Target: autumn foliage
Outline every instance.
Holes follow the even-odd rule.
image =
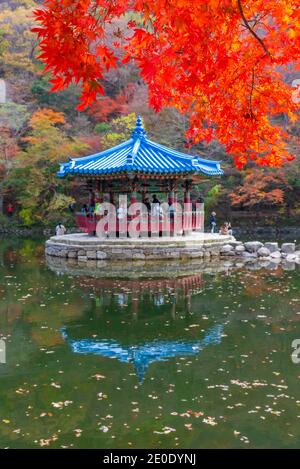
[[[288,185],[287,179],[279,172],[275,173],[270,171],[263,172],[258,169],[252,169],[245,177],[242,185],[237,187],[233,193],[229,194],[233,207],[239,207],[251,209],[266,206],[266,207],[282,205],[284,202],[284,192],[283,188],[287,189]]]
[[[237,166],[242,168],[250,159],[260,165],[277,166],[292,158],[286,147],[287,134],[284,129],[272,122],[272,117],[284,112],[294,121],[297,105],[292,98],[293,89],[283,81],[283,73],[298,62],[300,49],[300,17],[299,0],[188,0],[44,0],[44,7],[34,12],[38,25],[34,30],[40,38],[41,58],[46,63],[46,71],[53,73],[52,91],[62,90],[72,82],[81,84],[82,90],[80,109],[90,106],[104,90],[101,83],[106,72],[115,67],[120,60],[124,63],[132,60],[138,65],[141,75],[148,85],[150,104],[158,111],[164,106],[173,106],[190,117],[190,126],[187,136],[191,143],[217,138],[233,156]],[[127,33],[115,30],[115,41],[111,47],[106,40],[106,28],[122,15],[128,15]]]
[[[97,122],[101,121],[102,122],[106,122],[112,117],[119,116],[117,115],[125,114],[127,110],[126,100],[124,95],[120,94],[115,99],[105,96],[93,103],[91,107],[88,111],[88,115]]]

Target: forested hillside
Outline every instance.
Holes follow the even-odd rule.
[[[72,222],[68,209],[70,202],[79,200],[83,191],[80,185],[56,178],[55,174],[60,161],[64,161],[70,156],[78,156],[102,150],[119,142],[129,135],[135,120],[135,114],[141,114],[149,135],[159,142],[184,151],[203,155],[208,158],[224,160],[226,175],[222,180],[211,180],[198,187],[198,193],[204,195],[208,208],[216,208],[221,218],[229,218],[251,212],[259,222],[277,222],[279,217],[286,222],[296,223],[300,216],[300,156],[299,152],[300,124],[290,124],[285,116],[277,116],[291,135],[290,142],[297,156],[294,161],[279,169],[247,168],[239,172],[217,142],[207,145],[199,144],[187,149],[185,134],[187,127],[186,118],[173,109],[164,109],[157,115],[147,104],[147,90],[133,65],[120,66],[107,74],[104,85],[106,95],[90,109],[82,112],[77,111],[79,92],[75,85],[59,93],[49,93],[48,77],[43,74],[43,66],[37,58],[39,54],[37,37],[31,30],[33,23],[32,10],[42,2],[31,0],[12,0],[0,2],[0,211],[1,223],[17,223],[30,226],[37,224],[50,225],[61,219],[68,223]],[[118,36],[119,32],[126,29],[128,19],[114,21],[108,33],[112,45]],[[7,220],[7,207],[13,205],[13,220]],[[292,72],[287,78],[290,83],[294,76]]]

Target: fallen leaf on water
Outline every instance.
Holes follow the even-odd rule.
[[[172,432],[174,432],[177,430],[171,427],[166,427],[168,426],[164,427],[163,427],[162,431],[155,431],[152,433],[159,434],[168,434]]]
[[[183,425],[189,430],[192,430],[193,428],[192,429],[192,424],[187,424]]]
[[[108,432],[109,430],[110,429],[106,426],[100,426],[102,427],[98,427],[100,428],[98,429],[104,433]]]
[[[67,407],[69,405],[73,403],[73,401],[68,401],[69,400],[62,402],[63,401],[57,402],[52,402],[52,406],[56,408],[62,409],[63,407]]]
[[[217,422],[214,421],[216,420],[212,417],[206,417],[208,418],[204,418],[202,421],[207,424],[213,426],[217,425]]]

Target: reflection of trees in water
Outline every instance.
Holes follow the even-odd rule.
[[[14,322],[20,318],[22,313],[22,309],[21,305],[16,303],[8,304],[2,304],[2,302],[0,302],[0,331],[5,334],[11,331],[12,325],[13,327]]]
[[[14,340],[21,335],[33,339],[34,344],[48,346],[64,343],[58,330],[70,319],[81,316],[84,309],[84,301],[78,294],[74,295],[70,288],[73,282],[67,278],[60,279],[47,269],[42,262],[41,252],[44,256],[44,246],[38,241],[31,239],[21,240],[23,239],[4,238],[0,244],[0,262],[1,266],[0,287],[0,334],[6,335],[13,334],[8,343],[11,350],[15,350],[14,354],[10,354],[10,359],[21,356],[21,362],[27,359],[26,354],[21,354],[21,343],[24,348],[23,338],[19,344]],[[66,304],[62,305],[62,297],[68,291]],[[47,307],[41,307],[41,303],[45,303]],[[43,327],[46,323],[50,327]]]

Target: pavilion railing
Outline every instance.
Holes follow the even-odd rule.
[[[167,236],[178,236],[187,235],[193,232],[204,232],[204,204],[200,204],[195,209],[191,203],[185,205],[184,209],[171,211],[167,210],[145,211],[141,210],[131,211],[121,215],[115,210],[108,209],[99,214],[82,212],[76,213],[76,219],[78,227],[85,232],[91,235],[95,235],[106,238],[125,237],[144,237]]]

